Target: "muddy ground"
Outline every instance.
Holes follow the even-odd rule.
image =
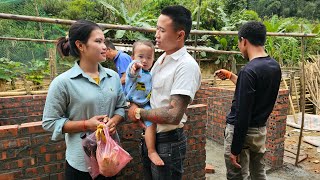
[[[267,176],[269,180],[315,180],[320,179],[320,163],[316,163],[320,158],[320,153],[318,152],[316,147],[303,142],[301,146],[301,154],[308,154],[308,158],[299,163],[297,167],[293,165],[294,159],[286,156],[284,159],[284,164],[281,168],[275,169],[270,169],[270,167],[267,167]],[[210,174],[206,174],[207,180],[226,180],[226,170],[224,160],[223,150],[223,146],[213,141],[207,139],[206,152],[206,163],[213,165],[216,173]],[[299,132],[290,127],[287,127],[286,139],[285,144],[286,149],[296,149],[298,142]],[[315,136],[320,136],[320,132],[310,131],[305,131],[303,134],[306,136],[317,135]]]

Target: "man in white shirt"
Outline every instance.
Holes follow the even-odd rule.
[[[157,46],[166,52],[158,58],[151,71],[152,75],[152,93],[150,101],[152,109],[146,110],[139,108],[135,104],[131,105],[128,115],[131,120],[137,122],[141,120],[147,119],[157,124],[157,133],[156,137],[157,151],[159,155],[164,162],[164,166],[157,166],[150,162],[144,141],[142,144],[142,152],[144,168],[144,175],[145,179],[157,179],[162,180],[181,179],[183,171],[183,161],[185,157],[187,141],[182,129],[187,119],[185,114],[188,104],[192,102],[196,92],[200,88],[201,74],[200,69],[197,63],[194,59],[187,51],[184,44],[191,30],[192,22],[190,11],[182,6],[168,6],[162,10],[157,23],[157,30],[155,35]]]

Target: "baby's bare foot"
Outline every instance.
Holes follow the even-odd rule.
[[[148,154],[148,155],[150,159],[155,165],[159,166],[163,166],[164,164],[163,160],[161,159],[157,152],[151,152],[149,153]]]

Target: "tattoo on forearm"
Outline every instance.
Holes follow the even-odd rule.
[[[181,95],[172,95],[171,97],[169,106],[155,109],[141,111],[141,116],[142,114],[143,119],[146,119],[158,124],[179,124],[182,117],[185,112],[190,101],[190,97],[189,96]]]

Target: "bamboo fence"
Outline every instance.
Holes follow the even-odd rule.
[[[310,61],[311,62],[307,62],[305,66],[306,72],[306,82],[307,88],[310,94],[310,95],[307,99],[312,102],[315,107],[315,114],[320,115],[320,72],[320,56],[311,56]]]

